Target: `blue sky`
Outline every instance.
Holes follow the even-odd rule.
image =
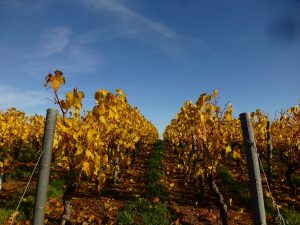
[[[210,93],[215,89],[219,90],[221,106],[231,100],[236,116],[245,111],[252,112],[258,107],[272,115],[278,110],[287,108],[297,104],[300,97],[300,2],[296,0],[285,1],[281,0],[253,0],[249,1],[231,0],[134,0],[26,0],[0,0],[0,108],[4,109],[13,106],[25,112],[45,114],[46,109],[54,106],[47,98],[52,96],[51,91],[43,88],[44,78],[49,70],[61,69],[66,76],[66,85],[59,91],[62,95],[76,86],[85,93],[84,109],[92,109],[94,103],[93,96],[96,90],[103,88],[112,91],[120,87],[127,94],[130,104],[138,106],[141,112],[156,125],[161,133],[186,100],[196,100],[202,92]]]

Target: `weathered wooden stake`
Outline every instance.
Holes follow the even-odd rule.
[[[268,153],[267,151],[268,157],[267,156],[268,164],[268,169],[267,173],[268,175],[268,179],[269,187],[272,188],[272,166],[273,150],[272,142],[271,127],[271,122],[269,121],[267,121],[267,147]]]
[[[33,225],[43,225],[44,223],[45,207],[47,199],[47,195],[49,180],[52,151],[54,138],[56,122],[58,111],[54,109],[48,109],[47,111],[46,122],[44,130],[43,144],[42,151],[38,181],[37,185],[37,189],[35,197],[35,204],[33,220]]]
[[[264,202],[261,180],[258,158],[255,141],[253,128],[250,116],[247,112],[240,114],[240,119],[242,127],[243,137],[246,154],[248,169],[248,173],[250,181],[250,188],[252,203],[253,213],[254,225],[266,225],[266,220]]]
[[[4,174],[4,162],[1,158],[0,161],[0,192],[1,192],[3,180]]]
[[[0,192],[2,188],[3,178],[4,173],[1,171],[0,174]]]
[[[113,173],[113,184],[116,185],[118,180],[118,175],[119,171],[120,170],[116,169],[115,170]],[[117,155],[115,161],[115,166],[118,166],[119,164],[119,156],[120,148],[120,144],[117,145],[116,153]]]
[[[198,158],[198,149],[197,145],[197,143],[198,145],[197,140],[195,135],[193,135],[193,155],[194,153],[197,160]]]

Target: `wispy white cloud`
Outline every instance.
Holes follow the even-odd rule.
[[[27,111],[32,107],[40,106],[41,108],[46,105],[48,101],[47,98],[47,93],[33,90],[26,90],[28,91],[21,90],[17,88],[5,85],[0,85],[0,109],[4,110],[11,107],[14,107],[21,110]]]
[[[115,23],[104,26],[91,29],[83,33],[78,34],[76,38],[77,42],[83,45],[90,44],[98,42],[102,42],[109,41],[120,38],[125,37],[132,37],[141,34],[141,31],[133,27],[124,26],[120,23]]]
[[[104,27],[96,27],[85,32],[79,33],[73,31],[72,27],[66,26],[57,26],[47,28],[38,35],[34,43],[20,46],[12,43],[0,43],[0,67],[5,69],[8,74],[22,74],[24,77],[29,75],[39,79],[44,74],[51,68],[51,70],[60,69],[71,75],[77,75],[86,74],[97,71],[107,64],[106,59],[100,48],[96,43],[124,37],[133,39],[146,45],[150,46],[149,52],[155,52],[160,51],[172,55],[183,55],[182,53],[191,49],[200,49],[206,51],[210,51],[209,46],[202,40],[197,38],[189,37],[179,34],[166,25],[148,18],[135,11],[125,4],[125,1],[109,0],[76,0],[77,4],[84,5],[90,9],[94,9],[104,15],[106,11],[112,17],[111,22]],[[17,0],[12,0],[16,6],[14,7],[25,7],[23,1]],[[2,2],[9,2],[9,1],[0,0],[0,7]],[[38,0],[28,0],[36,3]],[[44,0],[49,3],[52,0]],[[143,55],[148,53],[143,51]],[[1,48],[6,46],[6,49]]]
[[[80,0],[82,3],[89,7],[93,9],[100,10],[105,10],[113,13],[123,20],[129,21],[130,20],[134,20],[135,22],[139,22],[151,29],[159,33],[163,36],[167,38],[174,39],[178,38],[178,36],[175,31],[165,25],[165,24],[151,20],[132,10],[124,4],[121,3],[113,0]]]
[[[47,57],[56,53],[62,52],[69,45],[72,32],[72,28],[63,26],[61,27],[56,27],[49,29],[46,31],[44,33],[41,37],[37,44],[37,47],[43,57]]]
[[[99,50],[95,50],[91,48],[88,48],[82,45],[78,44],[78,45],[72,47],[69,52],[70,57],[69,61],[67,61],[65,65],[61,65],[71,71],[77,72],[78,71],[83,73],[84,72],[93,72],[97,69],[98,69],[105,64],[105,58],[101,53]]]
[[[44,58],[35,57],[34,60],[26,60],[26,63],[23,64],[24,71],[30,74],[36,78],[40,78],[44,74],[48,73],[48,70],[55,71],[53,70],[58,69],[63,71],[69,76],[67,77],[74,76],[83,75],[83,74],[87,75],[90,73],[100,69],[105,63],[105,59],[99,51],[89,49],[83,46],[77,45],[72,45],[58,56],[55,55]]]
[[[29,46],[25,49],[19,50],[13,54],[18,56],[19,60],[18,69],[22,69],[23,72],[34,77],[39,78],[43,74],[47,73],[49,69],[53,70],[58,69],[65,71],[71,75],[78,75],[83,73],[87,73],[95,71],[105,62],[104,58],[99,50],[95,50],[76,40],[76,34],[74,34],[71,27],[61,26],[47,29],[38,37],[36,42],[33,46]],[[4,53],[0,52],[0,58],[5,58]],[[10,68],[12,71],[14,68]]]
[[[112,16],[114,23],[110,24],[106,27],[96,28],[89,31],[83,34],[79,35],[78,40],[82,43],[89,43],[105,41],[109,41],[118,38],[126,37],[136,39],[165,52],[172,55],[181,55],[185,50],[194,49],[201,49],[207,52],[212,53],[210,46],[204,41],[199,38],[185,36],[178,33],[163,23],[148,18],[133,10],[124,3],[124,1],[110,0],[80,0],[80,2],[91,10],[104,12],[108,12],[110,16]]]

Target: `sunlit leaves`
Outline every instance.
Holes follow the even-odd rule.
[[[233,154],[235,159],[240,158],[237,155],[237,151],[232,150],[231,143],[237,141],[241,143],[241,136],[240,125],[238,121],[232,117],[233,111],[232,105],[229,102],[221,111],[221,107],[217,105],[217,100],[219,97],[219,93],[215,89],[213,94],[201,94],[195,104],[186,101],[180,111],[167,127],[164,134],[164,139],[173,145],[178,147],[182,145],[185,152],[180,156],[185,158],[183,163],[187,171],[193,172],[196,178],[197,177],[204,173],[208,173],[212,175],[216,175],[216,168],[223,163],[226,157]],[[191,154],[192,148],[196,143],[197,151],[198,159],[202,162],[200,167],[193,168],[192,163],[195,159],[195,154]]]
[[[235,159],[239,159],[241,157],[239,151],[234,151],[233,154],[233,158]]]
[[[99,190],[103,187],[108,175],[114,170],[120,170],[119,165],[114,165],[114,159],[120,156],[120,163],[124,165],[128,165],[132,162],[129,155],[125,156],[125,152],[129,150],[136,150],[136,146],[151,145],[158,139],[158,133],[155,127],[143,117],[136,107],[132,108],[127,101],[126,96],[121,89],[117,89],[115,93],[113,93],[103,89],[99,89],[95,94],[96,103],[92,111],[87,111],[85,115],[81,115],[82,101],[84,97],[84,93],[75,88],[72,92],[67,92],[65,99],[59,99],[57,93],[58,88],[54,88],[55,96],[54,102],[59,105],[64,116],[57,119],[57,126],[54,143],[54,151],[58,165],[63,167],[70,171],[76,170],[82,171],[93,180],[97,180]],[[46,79],[46,84],[52,84],[56,85],[56,80],[62,83],[61,74],[57,73],[57,76],[49,74]],[[121,152],[116,153],[117,144]],[[69,112],[69,116],[67,118],[67,112]]]
[[[285,111],[282,110],[280,118],[273,121],[271,129],[273,143],[274,149],[278,149],[281,155],[281,159],[287,163],[292,164],[299,164],[300,154],[300,150],[299,152],[300,146],[299,147],[300,139],[300,118],[299,107],[300,106],[296,105]]]
[[[230,153],[232,151],[231,146],[227,146],[225,149],[226,154]]]
[[[84,93],[76,88],[75,89],[74,87],[73,92],[67,92],[65,100],[61,100],[60,103],[61,107],[67,112],[69,110],[74,110],[74,116],[79,116],[80,114],[79,112],[82,107],[82,100],[84,97]]]
[[[51,88],[55,91],[53,92],[57,92],[61,85],[65,84],[65,79],[62,72],[58,70],[56,70],[54,74],[54,75],[50,73],[46,76],[45,81],[45,82],[44,86],[47,87],[50,83]]]
[[[90,167],[90,163],[86,161],[84,161],[82,165],[82,171],[84,171],[89,177],[91,174]]]
[[[95,94],[95,98],[97,102],[97,103],[107,96],[107,93],[108,95],[109,91],[103,89],[99,89]]]
[[[45,83],[45,87],[50,86],[54,92],[54,103],[60,107],[62,114],[58,116],[56,126],[53,150],[56,166],[61,167],[69,173],[84,174],[93,181],[97,181],[99,191],[103,188],[107,179],[112,173],[112,169],[119,170],[130,165],[132,160],[130,152],[139,150],[144,147],[155,143],[158,138],[158,132],[154,125],[143,116],[136,107],[132,107],[128,102],[125,95],[121,89],[117,89],[114,93],[100,88],[95,94],[96,105],[91,111],[86,110],[82,114],[82,101],[84,97],[84,93],[75,88],[71,91],[67,92],[64,99],[60,99],[58,92],[62,84],[65,84],[65,79],[61,71],[56,70],[54,74],[49,73],[46,78]],[[25,116],[25,113],[12,108],[4,112],[0,111],[0,147],[6,146],[13,150],[18,145],[28,145],[35,142],[41,148],[45,118],[41,116]],[[114,165],[114,159],[119,156],[120,165]],[[7,165],[9,157],[5,157],[4,166]],[[118,145],[120,146],[119,152],[115,152]]]
[[[200,175],[206,177],[215,177],[219,168],[230,163],[234,163],[239,166],[245,163],[242,137],[240,121],[233,117],[233,108],[231,103],[227,103],[222,110],[218,105],[219,95],[218,91],[214,90],[213,94],[201,94],[194,105],[192,101],[185,102],[180,110],[175,117],[166,128],[164,134],[164,139],[178,155],[179,160],[187,177],[191,177],[198,179]],[[295,105],[287,110],[281,111],[280,118],[273,120],[270,127],[268,114],[258,109],[251,114],[251,118],[255,136],[257,150],[260,155],[262,160],[268,158],[267,149],[271,142],[273,145],[273,149],[283,162],[291,168],[298,168],[300,156],[300,114],[299,105]]]
[[[41,142],[42,135],[44,123],[44,117],[36,115],[32,116],[26,116],[24,112],[21,112],[13,108],[11,108],[4,112],[0,111],[0,133],[1,137],[0,142],[0,146],[6,146],[12,148],[16,147],[17,142],[24,144],[28,144],[32,142]]]

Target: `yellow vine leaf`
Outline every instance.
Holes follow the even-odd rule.
[[[218,96],[218,90],[216,88],[213,93],[214,97],[217,98]]]
[[[92,154],[90,150],[86,150],[85,154],[87,158],[89,158],[94,159],[94,155]]]
[[[94,141],[94,137],[97,133],[97,131],[93,129],[92,129],[88,131],[87,135],[87,139],[89,142],[93,142]]]
[[[225,115],[225,119],[228,121],[232,119],[230,118],[232,118],[230,113],[226,112]]]
[[[54,91],[57,92],[60,87],[61,84],[60,83],[57,79],[55,79],[51,82],[51,86]]]
[[[239,212],[242,213],[246,212],[245,211],[245,209],[244,208],[240,208]]]
[[[270,192],[266,191],[266,193],[265,193],[268,198],[271,198],[272,196]]]
[[[88,162],[86,161],[84,161],[82,167],[82,169],[89,177],[90,173],[90,166]]]
[[[102,123],[105,123],[106,121],[104,116],[100,116],[99,119]]]
[[[225,149],[226,154],[230,153],[232,151],[231,146],[227,146]]]
[[[109,118],[112,118],[113,119],[115,115],[112,111],[109,111]]]
[[[50,85],[54,91],[56,93],[62,84],[65,84],[65,79],[62,72],[58,70],[56,70],[55,73],[55,75],[53,75],[50,73],[47,75],[45,79],[46,81],[44,85],[46,87],[47,87],[49,83]]]
[[[68,91],[70,92],[67,92],[66,97],[66,101],[70,108],[71,105],[73,105],[74,99],[72,92]]]
[[[75,156],[77,156],[83,153],[83,148],[79,146],[78,145],[76,152],[75,151]]]
[[[108,162],[108,155],[106,154],[104,155],[102,161],[103,159],[103,164],[107,164]]]
[[[116,89],[117,94],[120,95],[124,95],[123,91],[121,90],[123,89],[118,88],[120,89]]]
[[[94,96],[97,101],[100,101],[101,99],[106,97],[109,92],[109,91],[103,89],[99,89],[95,94],[95,96]]]
[[[62,108],[66,110],[70,109],[69,108],[69,106],[65,100],[61,100],[61,102],[60,103]]]
[[[239,152],[238,151],[234,151],[233,154],[233,158],[235,159],[239,159],[241,157]]]

